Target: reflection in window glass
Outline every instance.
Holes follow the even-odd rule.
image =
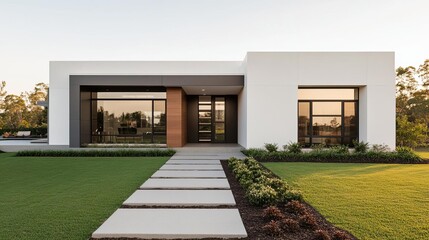
[[[225,124],[223,123],[216,123],[215,126],[216,127],[215,132],[215,140],[219,142],[223,142],[225,139]]]
[[[357,114],[358,94],[358,90],[353,88],[347,89],[326,89],[321,88],[317,89],[299,89],[298,118],[298,142],[306,146],[323,143],[329,145],[342,144],[351,145],[352,140],[358,139],[358,119]]]
[[[299,106],[299,113],[298,126],[299,136],[305,136],[309,135],[310,129],[310,103],[308,102],[300,102],[298,108]]]
[[[341,102],[313,102],[313,115],[341,115]]]
[[[97,99],[105,99],[107,98],[110,99],[166,99],[166,92],[98,92],[95,94]]]
[[[313,135],[316,136],[341,136],[341,118],[339,117],[313,117]]]
[[[323,88],[317,89],[318,88],[313,89],[309,88],[302,88],[298,89],[298,100],[357,100],[358,98],[358,90],[354,88],[344,89],[327,89]]]
[[[220,122],[225,121],[225,102],[224,98],[216,98],[215,103],[215,121]]]
[[[165,100],[93,100],[91,113],[92,119],[92,142],[95,143],[154,143],[166,143],[166,129]],[[155,139],[154,135],[159,135]]]
[[[337,145],[341,144],[341,138],[319,138],[315,137],[312,139],[312,143],[315,144],[320,144],[333,145]]]
[[[358,131],[357,126],[357,122],[358,120],[356,116],[356,103],[352,102],[345,102],[344,105],[344,135],[347,136],[356,136],[358,135],[357,132]]]

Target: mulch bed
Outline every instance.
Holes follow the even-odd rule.
[[[268,220],[264,219],[263,214],[264,207],[260,207],[251,205],[246,198],[244,189],[240,185],[229,168],[228,169],[227,161],[220,161],[224,170],[228,180],[236,202],[237,206],[242,218],[245,227],[248,234],[248,239],[270,240],[275,239],[307,240],[322,239],[317,237],[315,229],[304,228],[302,227],[297,231],[292,233],[283,231],[281,235],[277,236],[273,236],[262,230],[263,226],[268,223]],[[306,211],[315,218],[317,225],[317,229],[324,230],[331,236],[336,232],[341,231],[347,238],[345,239],[358,239],[346,231],[334,226],[312,207],[308,203],[303,202]],[[283,203],[283,205],[276,206],[284,213],[286,217],[296,219],[297,217],[295,214],[287,212]]]

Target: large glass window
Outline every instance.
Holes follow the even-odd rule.
[[[338,145],[338,144],[351,145],[353,140],[358,139],[358,120],[357,115],[358,93],[358,89],[352,88],[331,89],[321,88],[304,88],[298,90],[298,140],[302,145],[309,146],[315,144]]]
[[[146,92],[142,93],[114,92],[98,92],[93,95],[91,110],[92,122],[91,120],[92,143],[134,143],[138,144],[157,143],[166,143],[166,111],[165,92]],[[146,99],[152,97],[155,99]],[[158,99],[164,97],[164,99]]]

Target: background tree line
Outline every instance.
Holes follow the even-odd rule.
[[[423,147],[428,145],[429,141],[429,58],[417,68],[412,66],[405,67],[398,67],[396,70],[396,126],[397,132],[396,141],[398,146],[406,146],[414,148],[421,146]]]
[[[46,101],[48,96],[48,85],[44,83],[40,83],[36,84],[32,91],[24,92],[18,95],[14,94],[8,94],[6,90],[6,82],[2,80],[0,87],[0,125],[1,135],[5,132],[15,132],[19,130],[29,129],[33,129],[32,134],[46,134],[47,122],[47,109],[38,105],[38,101]]]

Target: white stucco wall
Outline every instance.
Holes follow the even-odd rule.
[[[322,52],[249,52],[243,61],[211,62],[172,62],[122,61],[118,62],[110,61],[81,61],[71,62],[55,61],[50,63],[49,133],[49,145],[69,145],[69,75],[76,75],[245,75],[245,86],[238,96],[238,143],[245,147],[262,147],[265,142],[284,144],[297,141],[297,91],[299,86],[330,87],[359,87],[360,92],[359,101],[359,136],[361,140],[374,144],[387,144],[393,149],[395,145],[395,83],[394,52],[336,52],[332,53]]]
[[[394,150],[395,146],[395,85],[394,52],[337,52],[333,53],[319,52],[310,52],[300,53],[290,52],[284,53],[249,52],[247,56],[246,86],[244,90],[247,94],[247,115],[246,122],[247,134],[246,139],[241,141],[246,143],[246,147],[262,147],[264,143],[275,143],[284,144],[297,141],[297,87],[360,87],[359,112],[359,134],[360,140],[374,144],[385,144]]]

